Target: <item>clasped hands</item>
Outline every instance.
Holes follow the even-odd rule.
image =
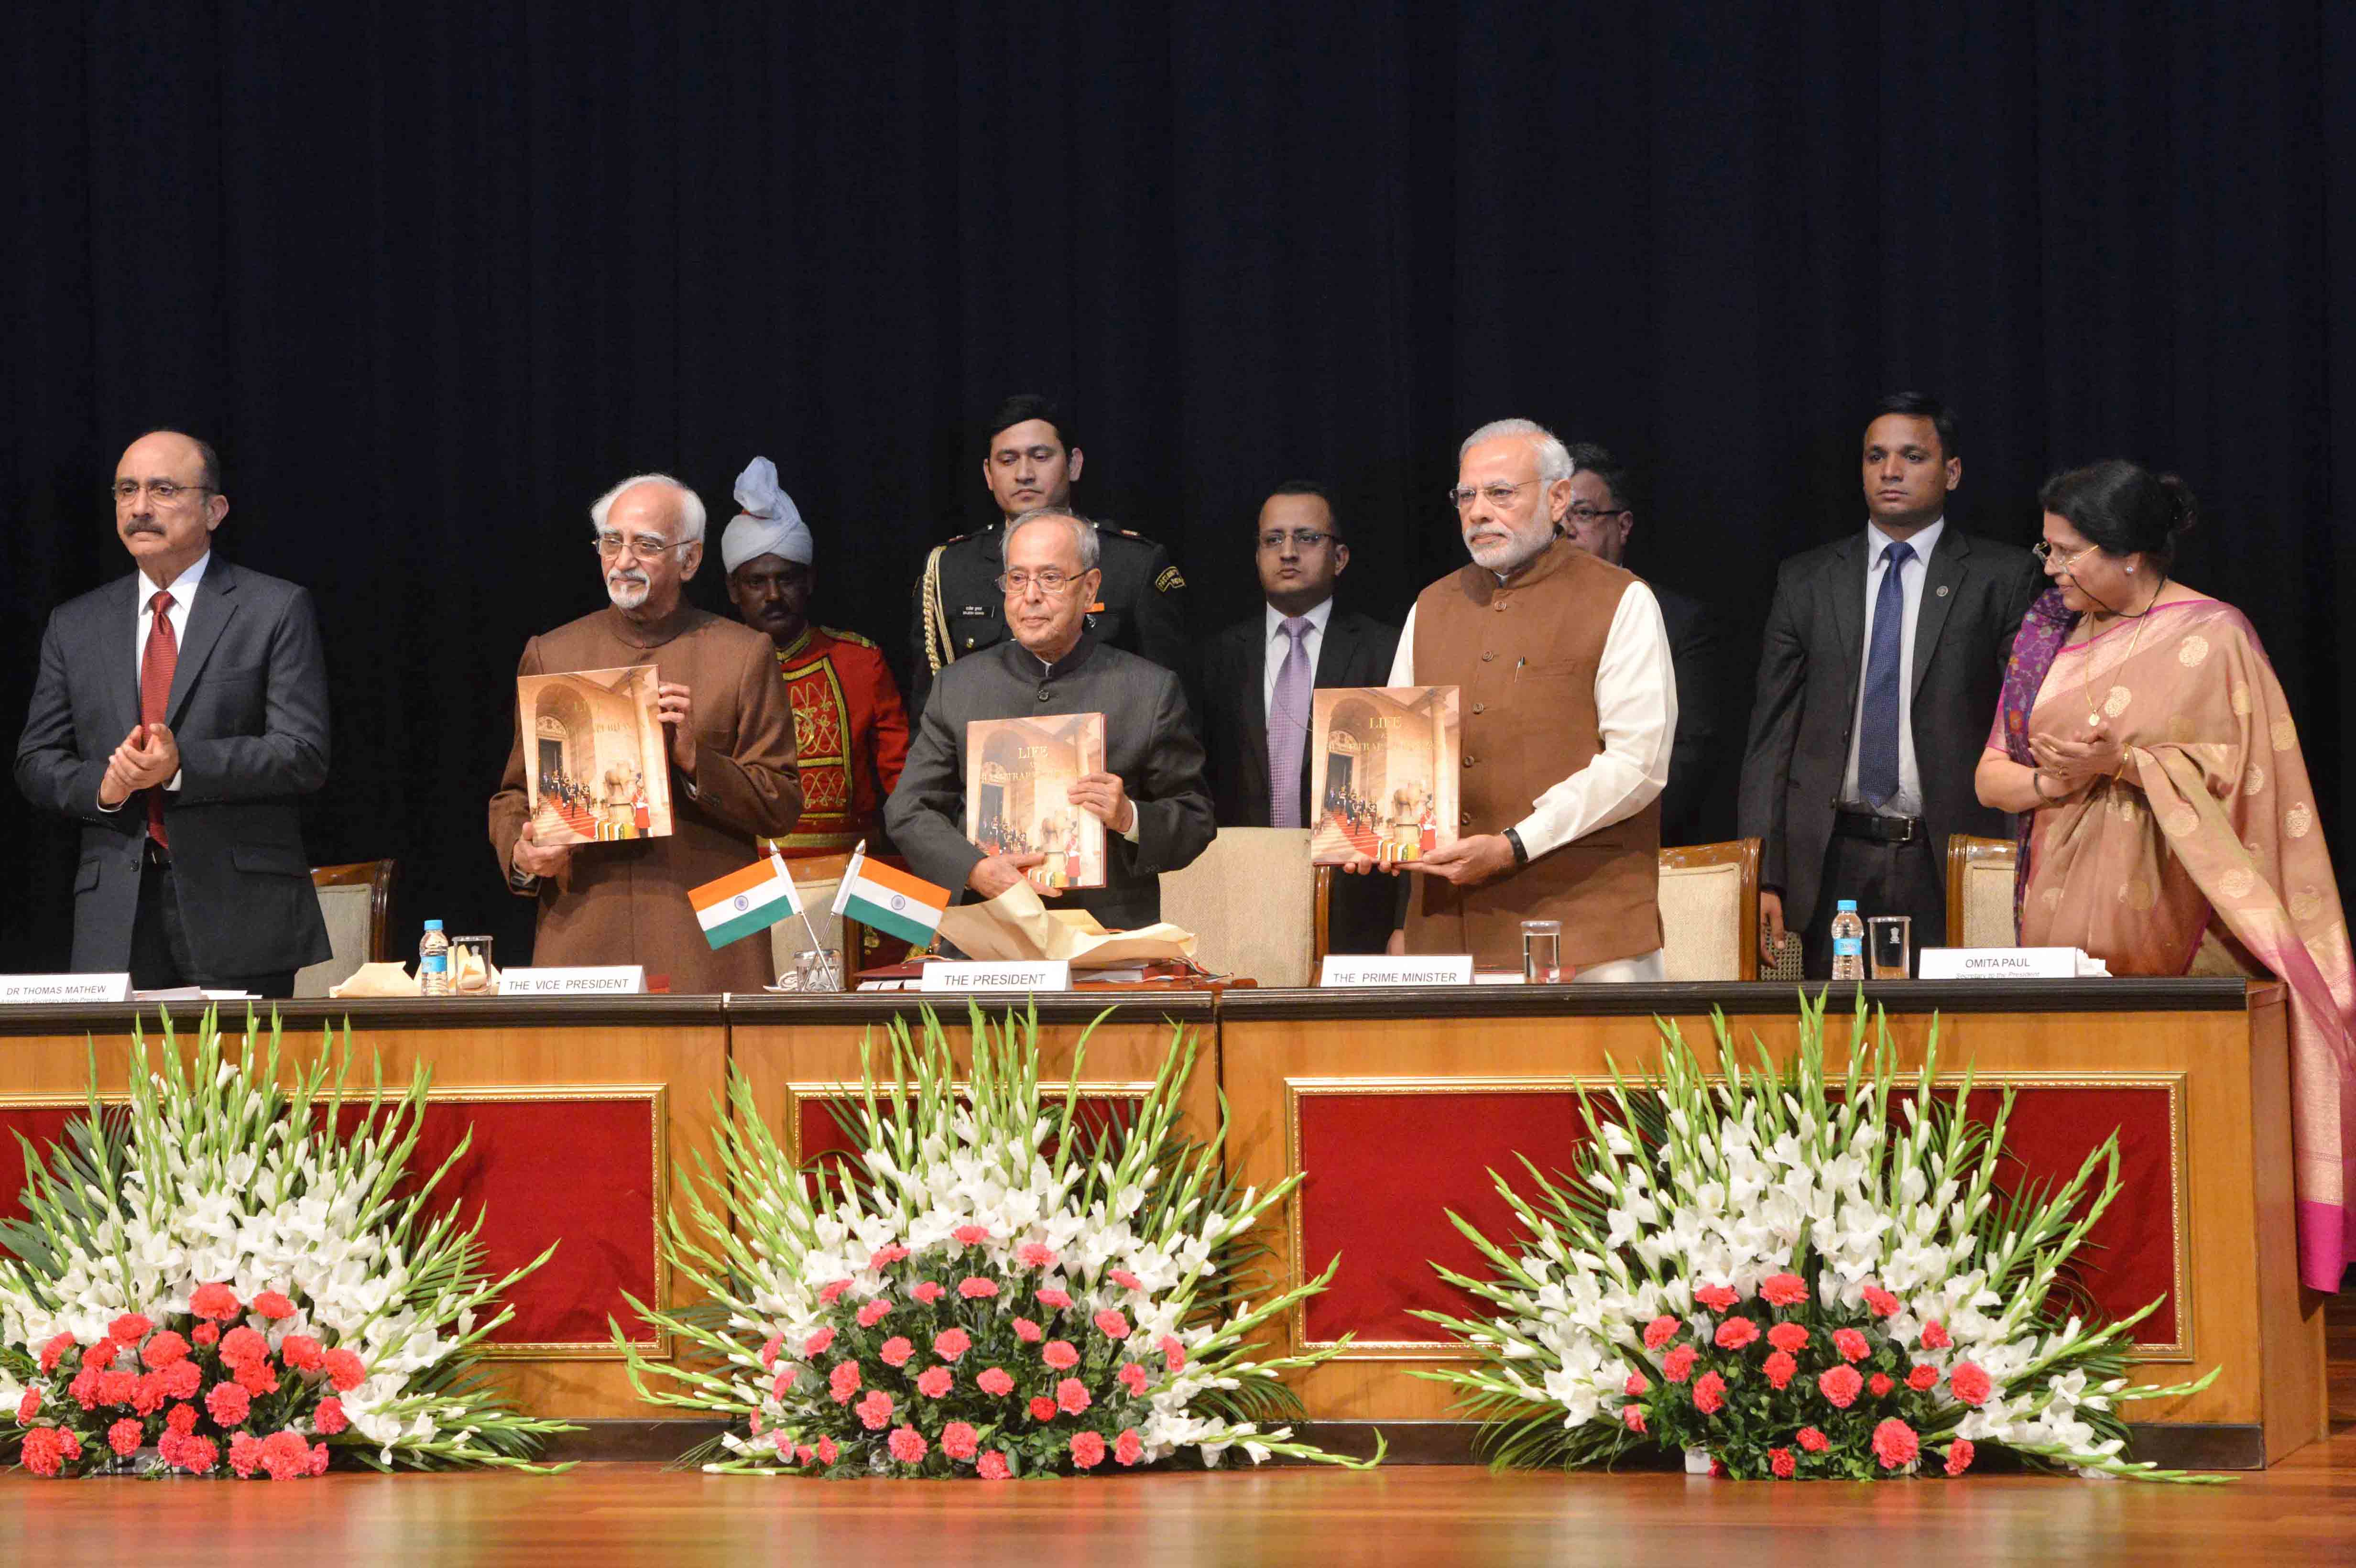
[[[135,724],[111,755],[98,789],[99,805],[112,811],[138,790],[164,785],[182,770],[176,739],[167,726],[157,722]]]
[[[1396,862],[1388,868],[1380,868],[1373,859],[1361,856],[1343,864],[1342,870],[1358,876],[1380,869],[1395,872],[1402,870],[1438,877],[1459,887],[1479,886],[1514,870],[1517,862],[1510,843],[1501,833],[1462,837],[1451,845],[1436,848],[1418,859]]]
[[[1135,805],[1127,796],[1122,780],[1114,773],[1100,772],[1077,776],[1065,790],[1067,800],[1104,823],[1111,831],[1126,834],[1135,826]],[[1021,854],[988,856],[978,861],[969,874],[967,886],[985,899],[996,898],[1026,880],[1043,898],[1056,898],[1061,892],[1027,875],[1030,870],[1044,864],[1047,857],[1039,851]]]
[[[2111,736],[2105,724],[2091,725],[2083,740],[2072,740],[2038,733],[2029,737],[2035,771],[2052,782],[2052,794],[2031,779],[2041,799],[2051,804],[2067,798],[2095,781],[2115,775],[2123,768],[2126,758],[2124,744]]]

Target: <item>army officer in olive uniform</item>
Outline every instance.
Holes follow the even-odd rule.
[[[1004,519],[932,549],[916,589],[912,640],[910,712],[921,715],[935,676],[948,663],[1007,641],[1009,631],[998,586],[1004,521],[1038,508],[1069,507],[1072,483],[1082,474],[1083,455],[1064,413],[1045,397],[1025,393],[1010,397],[990,420],[982,475]],[[1183,609],[1183,578],[1164,548],[1129,530],[1098,524],[1101,568],[1100,595],[1086,610],[1085,630],[1094,642],[1137,655],[1191,679]]]

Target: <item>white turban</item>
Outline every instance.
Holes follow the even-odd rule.
[[[742,511],[730,521],[723,536],[722,550],[725,570],[732,572],[743,562],[765,554],[775,554],[784,560],[809,565],[814,557],[812,537],[793,501],[779,488],[776,465],[766,457],[755,456],[736,478],[734,494]]]

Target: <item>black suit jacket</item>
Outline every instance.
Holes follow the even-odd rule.
[[[1265,695],[1266,614],[1264,608],[1218,633],[1204,657],[1201,685],[1209,778],[1218,822],[1224,827],[1269,827],[1269,794]],[[1337,605],[1321,641],[1312,681],[1316,687],[1380,687],[1387,684],[1400,631]],[[1328,913],[1328,947],[1335,953],[1380,953],[1395,923],[1396,889],[1390,878],[1335,876]],[[1312,747],[1304,747],[1300,788],[1307,803]]]
[[[296,800],[324,784],[329,758],[328,682],[315,613],[306,590],[237,566],[216,556],[209,563],[189,610],[165,716],[181,752],[181,789],[164,792],[164,814],[186,936],[201,973],[226,976],[262,976],[324,961],[332,954],[299,832]],[[77,972],[118,972],[129,965],[147,818],[145,795],[134,795],[114,813],[99,808],[96,791],[113,750],[140,719],[137,607],[148,586],[136,572],[73,600],[52,613],[42,638],[36,685],[16,758],[16,781],[29,802],[81,822],[71,964]]]
[[[1739,833],[1762,839],[1762,886],[1783,891],[1787,927],[1811,932],[1823,923],[1820,880],[1842,784],[1861,681],[1868,556],[1866,530],[1862,528],[1782,563],[1769,612],[1739,796]],[[1927,563],[1911,666],[1911,724],[1933,859],[1944,877],[1945,840],[1954,833],[2009,837],[2009,817],[1977,804],[1972,778],[1991,725],[2015,632],[2044,580],[2029,551],[1963,533],[1950,519]]]
[[[1724,799],[1720,774],[1722,741],[1719,708],[1722,648],[1719,631],[1708,608],[1700,602],[1654,585],[1671,653],[1678,708],[1668,780],[1662,795],[1661,842],[1667,847],[1713,842],[1723,816],[1712,807]]]

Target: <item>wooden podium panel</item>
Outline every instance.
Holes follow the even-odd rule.
[[[1709,985],[1236,992],[1221,1001],[1222,1080],[1235,1122],[1229,1160],[1245,1180],[1264,1186],[1298,1168],[1308,1173],[1282,1223],[1258,1237],[1274,1251],[1289,1283],[1342,1255],[1333,1287],[1286,1324],[1287,1343],[1309,1346],[1356,1335],[1345,1355],[1298,1381],[1312,1420],[1408,1422],[1449,1419],[1453,1391],[1407,1374],[1462,1354],[1408,1309],[1463,1310],[1469,1300],[1436,1279],[1431,1260],[1479,1275],[1486,1267],[1444,1217],[1452,1209],[1505,1245],[1514,1233],[1487,1172],[1493,1168],[1529,1189],[1520,1155],[1549,1171],[1567,1166],[1583,1133],[1575,1092],[1658,1061],[1657,1013],[1710,1058],[1712,1007],[1723,1008],[1739,1042],[1756,1036],[1782,1061],[1796,1047],[1795,997],[1782,985]],[[2115,1127],[2121,1133],[2123,1193],[2097,1231],[2085,1283],[2104,1310],[2120,1313],[2159,1296],[2162,1308],[2137,1328],[2137,1381],[2181,1381],[2216,1364],[2222,1373],[2202,1395],[2126,1406],[2131,1422],[2177,1426],[2193,1462],[2267,1464],[2325,1435],[2320,1300],[2297,1285],[2288,1133],[2288,1074],[2281,988],[2233,980],[2108,980],[1869,986],[1909,1067],[1918,1067],[1936,1013],[1942,1079],[1971,1066],[1980,1086],[1972,1109],[1985,1117],[2004,1087],[2019,1092],[2008,1143],[2030,1175],[2067,1174]],[[1827,1019],[1828,1061],[1846,1061],[1848,1017]]]
[[[498,1275],[560,1243],[547,1265],[508,1293],[518,1317],[498,1334],[489,1368],[523,1409],[571,1417],[644,1416],[606,1331],[609,1314],[643,1343],[656,1342],[651,1331],[630,1322],[621,1292],[673,1299],[655,1246],[655,1220],[671,1196],[672,1163],[698,1150],[710,1157],[712,1104],[723,1085],[727,1037],[721,997],[538,998],[455,998],[282,1002],[282,1076],[317,1058],[327,1028],[350,1023],[354,1060],[347,1092],[364,1088],[379,1057],[387,1084],[403,1088],[419,1064],[432,1070],[429,1107],[412,1168],[429,1171],[471,1131],[470,1151],[436,1190],[469,1216],[483,1211],[488,1269]],[[12,1008],[0,1015],[0,1212],[14,1211],[23,1167],[11,1125],[43,1142],[81,1105],[93,1049],[102,1092],[122,1092],[134,1015],[154,1044],[160,1037],[155,1004],[92,1008]],[[225,1005],[225,1051],[235,1051],[244,1033],[244,1013],[228,1018]],[[174,1005],[175,1027],[192,1033],[199,1015]]]

